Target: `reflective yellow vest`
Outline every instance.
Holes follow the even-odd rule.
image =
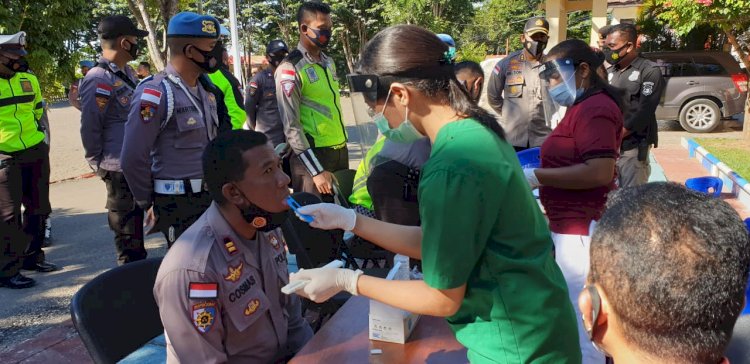
[[[18,72],[11,79],[0,78],[0,152],[10,153],[24,150],[36,145],[44,140],[45,136],[38,123],[43,114],[42,95],[37,78],[32,73]]]
[[[349,200],[352,204],[362,206],[372,211],[374,210],[372,199],[367,188],[367,179],[372,170],[375,166],[371,165],[372,159],[379,153],[383,146],[386,139],[384,137],[380,137],[371,148],[370,148],[365,157],[360,163],[355,174],[353,188]]]
[[[335,76],[335,70],[331,61],[331,67],[327,68],[315,63],[308,63],[297,70],[301,80],[300,121],[306,134],[310,135],[314,141],[315,147],[330,147],[344,145],[347,140],[341,110],[339,90],[339,84]]]

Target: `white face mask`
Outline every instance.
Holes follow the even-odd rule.
[[[391,93],[390,88],[385,101],[383,111],[374,115],[373,119],[378,129],[386,138],[395,142],[404,143],[410,143],[415,141],[424,137],[414,126],[408,119],[408,106],[406,109],[404,120],[396,129],[391,129],[387,119],[384,115],[384,112]]]

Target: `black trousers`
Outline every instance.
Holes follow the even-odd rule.
[[[143,217],[143,211],[136,203],[122,172],[101,170],[100,175],[105,183],[107,190],[107,198],[106,207],[108,211],[108,220],[110,228],[115,234],[114,239],[118,265],[120,265],[144,259],[148,256],[144,246]]]
[[[183,195],[171,195],[155,194],[154,205],[154,214],[157,220],[155,228],[163,233],[170,248],[182,233],[186,230],[201,216],[210,205],[212,201],[208,192],[204,191],[196,193],[189,191]],[[185,185],[189,186],[189,182]]]
[[[316,186],[311,176],[298,156],[291,156],[291,173],[292,189],[296,192],[307,192],[315,195],[319,197],[325,202],[332,202],[334,198],[330,195],[322,196],[318,191]],[[333,172],[349,168],[348,151],[347,146],[339,149],[327,148],[312,148],[316,157],[325,171]]]
[[[17,274],[22,264],[33,264],[44,261],[45,257],[42,247],[44,240],[45,221],[51,211],[49,196],[50,165],[49,160],[49,146],[43,142],[19,152],[9,153],[0,153],[0,253],[0,278],[12,277]],[[24,207],[23,217],[20,207]]]

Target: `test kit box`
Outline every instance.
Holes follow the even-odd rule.
[[[369,323],[369,339],[374,340],[404,344],[419,321],[420,315],[396,308],[374,300],[370,300]],[[406,270],[406,278],[403,277],[403,269],[400,269],[400,262],[395,264],[389,273],[386,279],[408,279],[408,267]]]

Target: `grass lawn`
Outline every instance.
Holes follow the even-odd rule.
[[[696,142],[702,146],[721,161],[728,165],[737,173],[746,179],[750,178],[750,141],[741,139],[715,138],[694,138]]]

